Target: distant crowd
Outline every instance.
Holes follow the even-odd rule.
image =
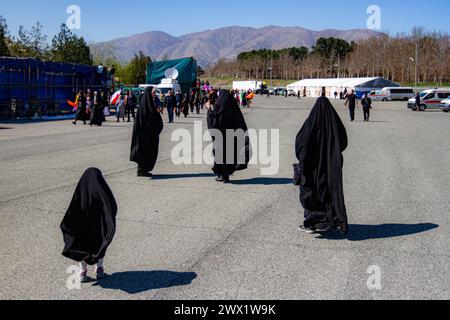
[[[130,122],[135,120],[136,110],[141,103],[144,91],[139,89],[129,90],[121,90],[115,93],[113,89],[115,83],[108,83],[108,89],[103,89],[96,91],[88,88],[85,92],[81,90],[77,93],[74,102],[69,102],[73,107],[76,114],[73,124],[75,125],[79,122],[93,126],[101,126],[111,114],[112,109],[115,113],[115,118],[116,122]],[[191,114],[200,114],[205,108],[205,104],[215,105],[218,99],[218,94],[219,90],[214,88],[207,82],[198,82],[196,87],[183,94],[179,91],[170,90],[166,93],[156,87],[152,89],[152,96],[157,110],[162,114],[167,113],[169,123],[174,123],[175,118],[180,118],[182,114],[186,118]],[[236,100],[239,106],[243,108],[250,108],[255,94],[252,90],[231,90],[230,93]],[[108,68],[107,74],[114,73],[114,66]],[[99,72],[106,72],[107,69],[100,66]]]

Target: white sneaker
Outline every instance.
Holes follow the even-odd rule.
[[[300,225],[299,228],[300,231],[305,233],[308,234],[315,234],[316,232],[316,231],[305,227],[304,225]]]

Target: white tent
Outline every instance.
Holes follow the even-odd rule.
[[[387,87],[398,87],[398,84],[380,77],[373,77],[369,78],[338,78],[316,79],[305,79],[286,86],[288,90],[292,90],[296,92],[300,91],[302,95],[312,97],[317,97],[321,95],[323,86],[326,88],[326,95],[329,97],[334,96],[335,91],[339,94],[347,89],[347,91],[355,90],[358,93],[381,89]]]

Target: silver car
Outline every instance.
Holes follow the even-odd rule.
[[[439,105],[440,108],[443,112],[448,113],[450,110],[450,96],[446,99],[441,101],[441,103]]]

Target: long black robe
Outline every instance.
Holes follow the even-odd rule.
[[[90,125],[95,125],[102,126],[104,115],[103,110],[106,105],[106,103],[104,99],[99,95],[97,95],[96,100],[96,104],[94,100],[93,105],[91,112]]]
[[[83,95],[79,98],[79,103],[78,108],[76,114],[76,120],[81,121],[86,121],[87,119],[87,100],[85,96]]]
[[[310,115],[296,138],[296,154],[300,164],[301,176],[300,199],[302,205],[306,211],[305,227],[314,229],[316,223],[324,222],[320,214],[332,228],[338,229],[345,235],[348,231],[348,223],[343,188],[343,159],[342,152],[346,150],[348,143],[346,129],[330,101],[325,97],[319,97]]]
[[[209,110],[207,119],[209,131],[213,129],[220,131],[223,137],[223,143],[220,143],[213,135],[214,147],[215,163],[213,168],[213,172],[218,175],[227,176],[232,175],[234,172],[247,169],[251,156],[251,149],[250,140],[248,134],[248,128],[241,110],[233,96],[227,90],[222,90],[218,100],[214,107]],[[235,138],[234,145],[234,157],[233,161],[227,161],[227,137],[226,130],[237,130],[241,129],[245,134],[245,145],[240,151],[238,148],[237,138]],[[223,149],[223,159],[219,152],[215,152],[220,149]]]
[[[141,99],[139,108],[136,117],[133,129],[130,160],[137,163],[140,169],[149,172],[153,171],[156,164],[159,150],[159,137],[164,127],[162,118],[160,114],[156,109],[155,103],[152,94],[152,87],[147,87],[144,95]]]
[[[116,223],[117,205],[114,197],[109,187],[105,181],[100,170],[93,168],[89,168],[84,174],[80,180],[66,214],[61,224],[61,229],[63,234],[65,245],[63,255],[68,258],[78,262],[84,261],[90,265],[96,264],[99,260],[104,258],[107,250],[113,239],[116,229]]]
[[[185,94],[183,97],[181,104],[181,109],[185,117],[187,117],[189,114],[189,98],[188,94]]]

